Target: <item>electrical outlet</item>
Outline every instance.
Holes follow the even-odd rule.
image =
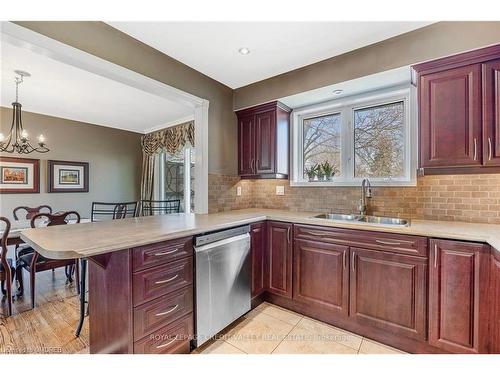
[[[276,186],[276,195],[283,195],[285,194],[284,187],[285,186]]]
[[[237,189],[236,190],[237,196],[241,196],[242,194],[242,188],[241,186],[237,186]]]

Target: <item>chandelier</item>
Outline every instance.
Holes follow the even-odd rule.
[[[0,133],[0,152],[12,153],[16,152],[20,154],[29,154],[33,152],[37,152],[44,153],[50,151],[45,145],[45,139],[43,134],[39,135],[38,140],[38,147],[33,146],[29,140],[27,131],[23,129],[21,103],[19,103],[18,98],[19,85],[23,82],[24,77],[31,77],[30,73],[24,71],[16,70],[16,75],[15,79],[16,85],[16,97],[15,102],[12,103],[13,109],[13,113],[12,122],[9,134],[6,138],[4,134]]]

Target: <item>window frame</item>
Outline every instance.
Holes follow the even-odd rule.
[[[404,154],[405,176],[390,179],[369,177],[372,186],[416,186],[417,152],[416,107],[416,89],[409,84],[373,91],[294,109],[291,114],[291,141],[290,146],[291,172],[290,185],[307,187],[358,186],[362,183],[363,177],[354,177],[355,168],[354,161],[355,156],[354,147],[354,111],[358,110],[402,101],[404,106],[405,126]],[[320,182],[316,181],[311,182],[303,177],[303,121],[311,118],[340,113],[341,117],[341,166],[342,176],[333,177],[331,181]]]

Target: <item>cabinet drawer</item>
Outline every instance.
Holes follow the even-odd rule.
[[[397,253],[417,256],[428,257],[427,246],[427,238],[425,237],[361,230],[354,230],[348,229],[317,226],[301,225],[294,225],[294,238],[335,243],[350,246],[356,246]]]
[[[172,262],[142,271],[133,275],[133,296],[134,306],[136,306],[186,286],[192,284],[193,274],[193,257],[187,258]]]
[[[151,267],[168,262],[189,256],[192,256],[193,252],[192,237],[186,237],[179,239],[171,240],[153,244],[138,247],[133,250],[133,272],[135,272]]]
[[[134,343],[134,354],[180,354],[189,353],[190,349],[190,341],[193,337],[193,314],[189,314],[184,317],[167,326],[152,333],[139,341]]]
[[[188,287],[178,290],[139,306],[134,309],[134,339],[135,341],[156,330],[174,321],[180,317],[192,312],[193,308],[193,290],[192,285]]]

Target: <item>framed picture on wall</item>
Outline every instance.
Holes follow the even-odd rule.
[[[89,163],[85,162],[62,161],[48,160],[48,192],[51,193],[85,192],[89,192]]]
[[[39,193],[39,159],[17,158],[0,156],[0,193]]]

